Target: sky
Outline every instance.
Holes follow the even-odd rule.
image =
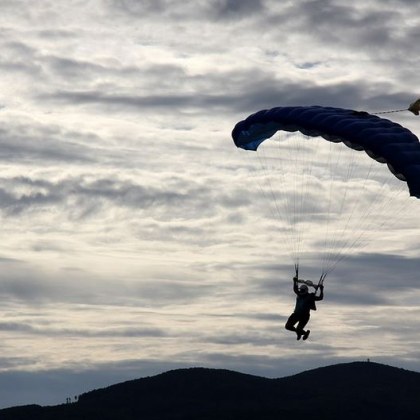
[[[310,320],[311,337],[304,343],[283,328],[296,299],[292,290],[293,265],[281,230],[277,230],[253,176],[250,161],[232,142],[231,132],[235,124],[256,111],[276,106],[325,105],[373,112],[404,109],[419,96],[418,75],[420,64],[420,7],[417,0],[309,0],[295,1],[253,0],[0,0],[0,215],[1,219],[0,278],[0,408],[26,404],[56,405],[90,390],[175,369],[196,366],[228,369],[268,377],[282,377],[331,364],[368,359],[419,372],[420,349],[420,292],[418,288],[420,229],[416,200],[403,193],[398,210],[385,215],[387,224],[370,225],[364,246],[351,250],[325,281],[325,297]],[[406,112],[385,115],[420,135],[420,118]],[[300,267],[303,278],[319,275],[316,260]],[[319,232],[320,222],[309,214],[305,219],[306,232]],[[321,188],[313,201],[323,202],[325,193]],[[309,251],[317,253],[317,245],[309,245]]]

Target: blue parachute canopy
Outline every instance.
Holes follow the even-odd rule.
[[[305,135],[314,137],[319,136],[331,142],[343,142],[346,146],[359,151],[363,150],[372,158],[382,163],[386,163],[391,172],[400,180],[406,181],[411,195],[420,198],[420,141],[411,131],[392,121],[364,112],[331,107],[313,106],[297,106],[295,107],[278,107],[268,110],[262,110],[237,123],[232,132],[232,136],[236,146],[243,149],[256,151],[261,143],[272,136],[278,131],[294,132],[299,131]]]

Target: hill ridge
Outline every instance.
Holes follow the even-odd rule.
[[[359,419],[410,419],[419,417],[418,397],[420,393],[420,373],[373,362],[351,362],[322,367],[281,378],[267,378],[229,370],[200,367],[178,369],[93,390],[81,395],[77,403],[51,407],[29,406],[0,410],[0,419],[7,420],[29,419],[33,420],[72,419],[99,420],[170,419],[240,419],[291,418],[298,420],[310,417],[314,419]]]

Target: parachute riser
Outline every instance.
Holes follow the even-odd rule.
[[[297,282],[297,283],[304,284],[310,287],[312,287],[316,290],[318,289],[319,285],[315,284],[310,280],[299,279]]]
[[[323,273],[320,278],[318,282],[318,284],[314,284],[311,280],[298,279],[297,282],[303,284],[308,285],[306,286],[312,287],[316,290],[321,286],[323,286],[323,283],[326,277],[326,273]],[[297,278],[297,275],[296,276]]]
[[[295,278],[299,280],[296,281],[299,283],[305,284],[310,287],[312,287],[316,290],[318,290],[320,286],[322,286],[324,285],[324,281],[327,276],[327,273],[322,273],[320,278],[319,279],[318,284],[313,284],[315,283],[311,280],[307,280],[301,279],[299,277],[299,263],[296,263],[295,266]]]

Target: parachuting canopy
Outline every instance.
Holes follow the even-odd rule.
[[[261,171],[256,170],[254,174],[260,190],[265,194],[271,215],[266,222],[271,223],[275,218],[280,240],[275,243],[291,256],[296,268],[303,257],[306,261],[305,266],[312,265],[312,270],[321,265],[323,276],[332,271],[341,260],[362,247],[369,238],[382,237],[386,234],[385,225],[396,219],[402,222],[409,205],[406,199],[401,199],[407,187],[411,196],[420,198],[420,141],[409,129],[387,119],[364,112],[332,107],[314,106],[293,106],[259,111],[236,124],[232,132],[234,143],[238,148],[253,151],[249,156],[251,160],[249,168],[256,169],[255,163],[259,164]],[[420,99],[409,106],[408,110],[416,114],[420,111]],[[376,161],[387,165],[378,165]],[[271,233],[274,225],[270,224]]]
[[[298,131],[308,136],[314,137],[319,136],[331,142],[343,142],[346,146],[359,151],[363,150],[372,158],[381,163],[386,163],[392,173],[399,179],[406,182],[411,196],[420,197],[420,141],[411,131],[392,121],[364,112],[331,107],[313,106],[295,106],[293,107],[278,107],[268,110],[262,110],[237,123],[232,132],[232,136],[236,146],[248,150],[256,150],[262,142],[271,137],[278,131],[294,132]],[[413,103],[410,107],[418,113],[419,104]]]

